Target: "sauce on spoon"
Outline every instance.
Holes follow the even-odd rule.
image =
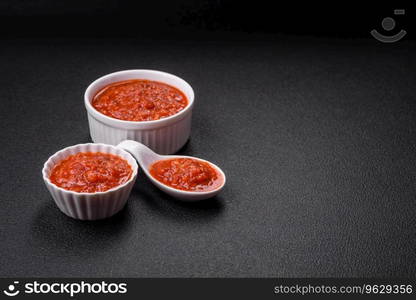
[[[149,171],[154,178],[164,184],[176,189],[195,192],[203,192],[215,190],[223,184],[223,180],[222,175],[217,172],[209,163],[197,159],[187,158],[175,158],[171,159],[166,159],[157,161],[150,166]]]

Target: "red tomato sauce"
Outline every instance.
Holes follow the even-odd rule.
[[[127,182],[131,177],[133,172],[132,168],[126,160],[116,155],[98,152],[82,152],[71,155],[57,163],[53,168],[50,175],[50,181],[61,188],[77,192],[85,192],[87,193],[102,192]]]
[[[176,88],[167,84],[155,81],[134,79],[125,81],[116,82],[106,86],[97,93],[92,101],[92,106],[100,112],[110,117],[122,120],[133,121],[148,121],[161,119],[175,114],[187,107],[188,101],[183,92]]]
[[[173,188],[187,191],[202,192],[214,190],[223,184],[223,180],[222,175],[208,163],[199,160],[187,158],[177,158],[173,159],[161,160],[152,164],[150,168],[150,174],[159,181]]]

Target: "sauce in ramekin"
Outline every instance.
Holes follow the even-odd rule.
[[[110,117],[122,120],[131,121],[147,121],[158,120],[176,114],[185,108],[188,104],[188,100],[182,91],[174,87],[164,83],[156,81],[135,79],[117,82],[108,85],[101,89],[94,97],[91,103],[96,110]]]

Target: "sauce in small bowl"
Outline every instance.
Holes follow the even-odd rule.
[[[85,107],[87,111],[90,134],[93,142],[115,145],[127,139],[138,141],[160,154],[171,154],[177,152],[186,142],[190,137],[193,105],[195,96],[192,87],[180,77],[161,71],[140,69],[115,72],[105,75],[92,82],[85,91],[84,98]]]
[[[46,186],[59,209],[65,214],[75,219],[88,220],[94,220],[108,218],[120,211],[125,205],[137,177],[138,167],[136,160],[126,151],[111,145],[87,143],[71,146],[63,149],[50,156],[43,166],[42,175]]]
[[[94,97],[92,101],[92,106],[98,111],[110,117],[127,121],[149,121],[158,120],[175,114],[184,109],[188,104],[188,100],[182,91],[168,84],[156,81],[137,79],[128,80],[111,83],[100,90]]]
[[[80,193],[88,193],[103,192],[115,187],[123,184],[131,178],[133,172],[132,168],[125,159],[113,154],[98,152],[80,152],[69,156],[58,162],[53,168],[50,175],[50,181],[54,184],[64,189]]]

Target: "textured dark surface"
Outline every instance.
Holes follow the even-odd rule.
[[[250,40],[211,42],[200,40],[196,42],[125,40],[3,40],[0,49],[1,152],[0,185],[0,276],[250,276],[325,277],[370,276],[375,277],[414,276],[416,269],[416,183],[416,160],[415,43],[406,41],[389,45],[372,40],[300,39],[281,38],[261,42],[252,35]],[[205,202],[190,204],[178,202],[161,193],[140,173],[127,206],[121,213],[106,221],[86,222],[72,220],[61,213],[54,204],[42,181],[40,168],[49,156],[63,147],[90,141],[82,94],[90,82],[103,74],[130,68],[158,69],[176,74],[189,81],[196,91],[192,138],[181,153],[202,157],[220,165],[229,177],[227,187],[218,197]]]

